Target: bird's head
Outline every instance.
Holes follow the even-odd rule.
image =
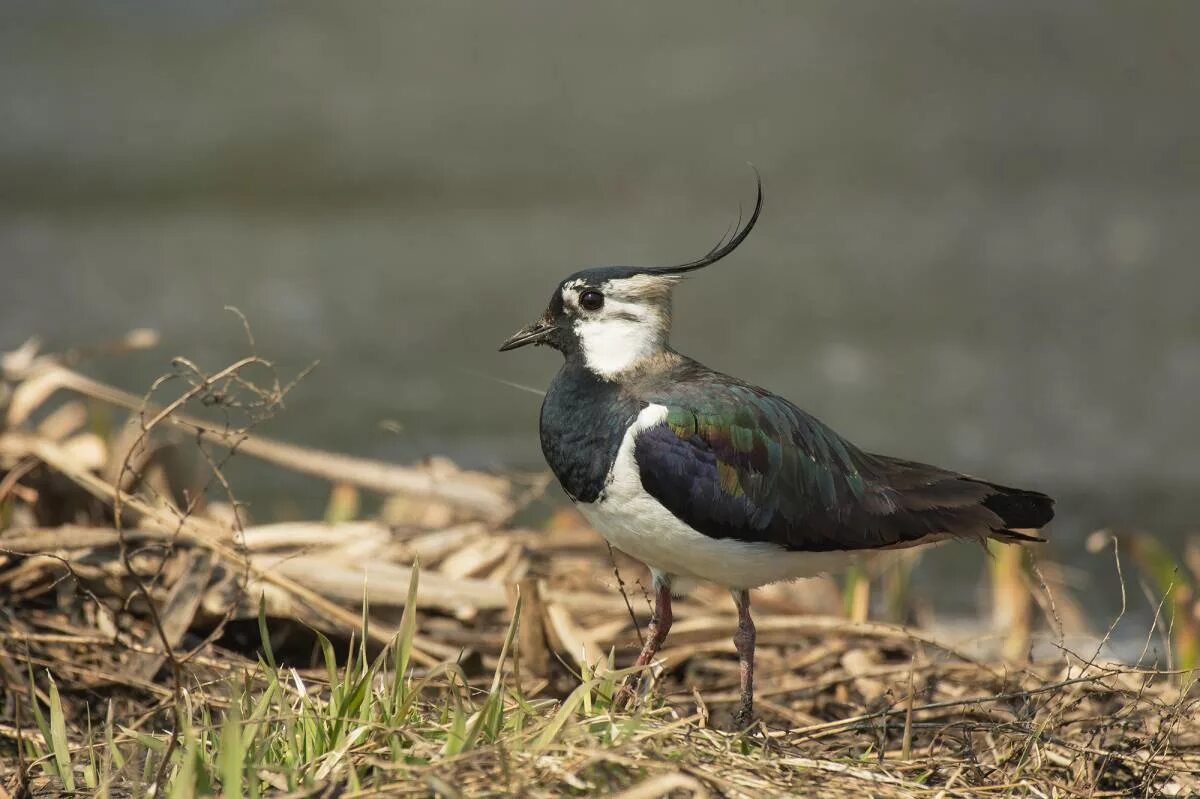
[[[547,345],[559,350],[569,359],[580,358],[586,367],[599,376],[610,379],[667,348],[670,329],[672,290],[687,274],[716,262],[735,250],[753,229],[762,207],[762,188],[760,180],[754,211],[746,224],[735,228],[731,239],[721,242],[702,258],[685,264],[667,267],[601,267],[582,270],[566,278],[556,288],[542,317],[517,332],[499,348],[506,351],[530,344]]]

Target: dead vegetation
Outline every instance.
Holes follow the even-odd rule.
[[[998,557],[993,564],[995,607],[1007,660],[982,661],[910,626],[866,621],[871,583],[863,574],[840,595],[831,581],[767,588],[756,595],[761,723],[747,731],[723,732],[738,694],[732,607],[722,590],[700,587],[676,607],[678,620],[639,709],[612,713],[608,702],[650,614],[639,566],[615,553],[568,511],[531,530],[515,521],[547,485],[544,477],[507,479],[467,472],[440,461],[405,467],[288,445],[256,436],[257,425],[281,409],[290,390],[267,361],[253,355],[211,373],[180,357],[144,398],[99,383],[72,369],[74,355],[42,356],[31,344],[0,362],[0,734],[0,796],[76,793],[110,795],[341,795],[382,790],[394,795],[617,794],[624,796],[1188,796],[1200,793],[1200,726],[1189,672],[1103,662],[1100,649],[1026,663],[1032,618],[1041,615],[1055,628],[1079,614],[1066,595],[1046,594],[1040,575]],[[251,521],[222,469],[234,454],[324,479],[331,485],[324,520],[276,523]],[[1162,618],[1177,664],[1194,666],[1194,601],[1177,569],[1164,575]],[[904,564],[875,578],[887,595],[903,596]],[[152,337],[137,332],[108,350],[142,346]],[[383,496],[379,512],[360,513],[363,495]],[[127,420],[108,429],[100,422],[116,413]]]

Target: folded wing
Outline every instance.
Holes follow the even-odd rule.
[[[790,402],[755,387],[733,382],[722,385],[706,384],[702,394],[679,389],[650,400],[669,408],[665,423],[642,431],[635,441],[635,454],[643,487],[676,516],[703,534],[714,538],[772,542],[794,552],[889,548],[924,543],[949,537],[1012,540],[1039,540],[1034,533],[1053,517],[1053,501],[1043,494],[1002,486],[924,464],[865,453]]]

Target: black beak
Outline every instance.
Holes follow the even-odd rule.
[[[512,350],[526,345],[539,343],[557,328],[543,318],[520,330],[503,343],[498,350],[502,352]]]

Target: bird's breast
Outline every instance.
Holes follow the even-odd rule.
[[[540,422],[540,437],[544,457],[563,488],[572,499],[579,502],[595,502],[604,487],[626,430],[636,417],[641,404],[623,394],[615,383],[599,380],[585,370],[575,369],[568,364],[552,382],[543,403]]]
[[[578,509],[595,529],[617,548],[654,569],[672,575],[702,580],[740,589],[837,570],[846,567],[847,553],[793,553],[773,543],[711,538],[696,530],[676,516],[644,489],[634,451],[637,436],[644,430],[663,423],[669,410],[663,405],[650,404],[644,408],[624,431],[601,491],[593,502],[577,502]]]

